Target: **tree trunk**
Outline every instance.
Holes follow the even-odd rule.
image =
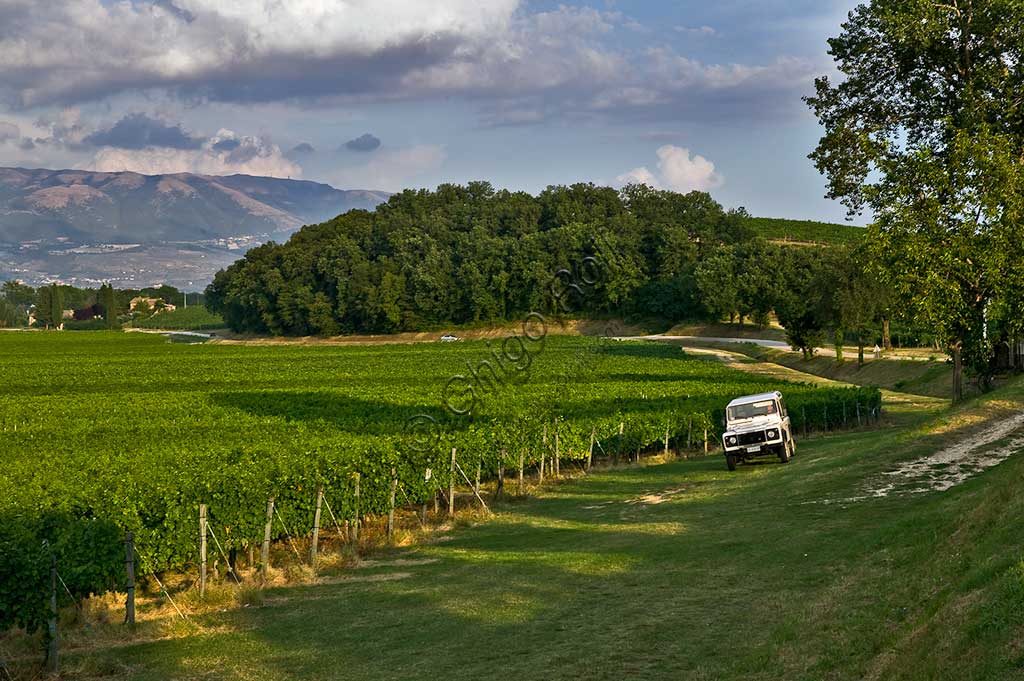
[[[858,345],[858,367],[862,367],[864,364],[864,345]]]
[[[962,352],[959,343],[950,348],[953,360],[953,402],[957,403],[963,400],[962,373]]]
[[[841,330],[836,330],[834,337],[834,345],[836,353],[836,360],[837,364],[843,364],[845,360],[843,354],[843,345],[845,338],[845,333]]]
[[[889,351],[893,349],[890,332],[890,321],[888,317],[884,317],[882,321],[882,345],[884,350]]]

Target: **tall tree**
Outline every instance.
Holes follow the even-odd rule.
[[[99,300],[99,304],[103,309],[103,314],[108,328],[113,329],[117,327],[118,312],[115,292],[112,285],[108,283],[101,286],[98,296]]]
[[[987,306],[1020,297],[1024,288],[1024,79],[1024,4],[1017,0],[872,0],[852,10],[840,36],[829,41],[830,53],[845,78],[836,85],[826,77],[816,80],[816,95],[807,99],[826,131],[811,157],[828,179],[829,197],[842,199],[853,213],[869,207],[877,217],[869,236],[874,256],[888,276],[891,293],[914,320],[935,330],[954,360],[953,400],[961,400],[964,360],[977,365],[985,361],[984,319]]]
[[[36,303],[36,319],[46,327],[58,327],[62,323],[64,304],[64,292],[63,287],[57,284],[41,287],[37,290]]]

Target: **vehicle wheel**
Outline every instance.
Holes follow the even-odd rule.
[[[782,463],[788,463],[790,460],[792,452],[791,451],[791,444],[787,441],[784,445],[782,449],[779,454],[779,458]]]
[[[729,471],[735,471],[736,469],[738,460],[736,454],[726,454],[726,460],[727,466]]]

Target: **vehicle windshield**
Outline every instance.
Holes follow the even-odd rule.
[[[777,409],[773,399],[734,406],[728,408],[729,420],[733,421],[753,418],[761,416],[771,415],[777,413]]]

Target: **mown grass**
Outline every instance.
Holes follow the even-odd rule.
[[[866,482],[901,461],[934,450],[950,439],[958,418],[932,400],[896,412],[882,429],[805,439],[791,465],[763,462],[729,474],[718,457],[608,471],[555,486],[535,498],[497,505],[495,518],[453,531],[448,540],[377,557],[425,560],[411,564],[346,571],[347,581],[267,590],[262,606],[197,616],[190,636],[71,651],[67,668],[78,677],[273,679],[515,678],[520,679],[1009,679],[1024,676],[1024,537],[1017,520],[1024,511],[1024,458],[1016,457],[948,492],[853,501]],[[1021,405],[1024,389],[1015,383],[996,398]],[[984,402],[967,407],[986,414]]]
[[[839,364],[834,356],[816,356],[809,360],[804,360],[799,353],[761,346],[751,343],[718,343],[701,341],[688,341],[687,345],[697,342],[701,345],[743,354],[757,360],[774,363],[809,374],[832,380],[939,398],[949,398],[952,393],[952,366],[946,363],[942,357],[927,361],[920,359],[902,359],[898,356],[888,356],[877,360],[872,358],[870,349],[866,349],[866,360],[864,366],[858,366],[856,352],[846,354],[844,363]],[[967,394],[977,394],[976,386],[969,384],[964,387]]]

